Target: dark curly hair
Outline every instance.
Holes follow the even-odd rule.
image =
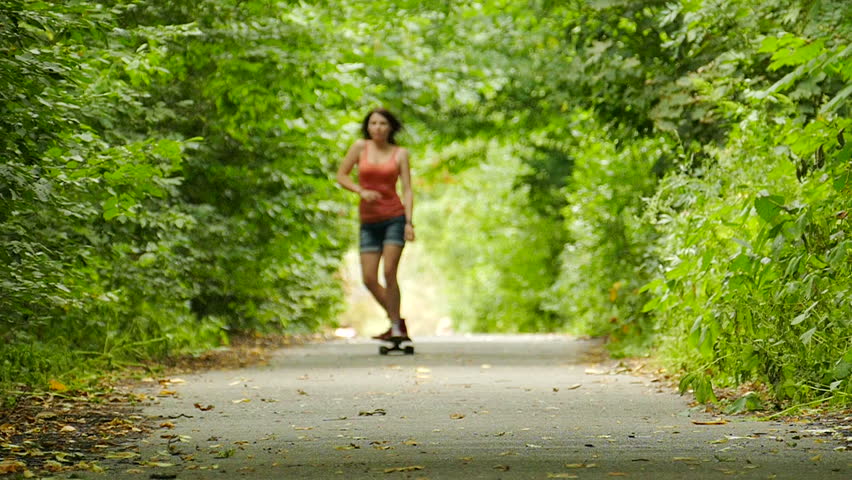
[[[368,129],[369,120],[373,113],[377,113],[385,117],[390,124],[391,130],[388,139],[388,143],[396,145],[395,134],[403,129],[403,125],[397,118],[395,115],[385,108],[379,107],[371,110],[363,119],[361,131],[362,129],[363,138],[367,139],[371,139]]]

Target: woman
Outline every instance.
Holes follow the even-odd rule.
[[[385,333],[372,337],[379,340],[409,339],[405,322],[400,316],[400,291],[397,279],[397,270],[405,242],[415,240],[413,221],[413,196],[410,177],[409,152],[395,143],[395,136],[403,126],[392,113],[383,108],[376,108],[368,113],[362,123],[363,139],[359,139],[350,147],[337,172],[337,180],[344,188],[358,194],[360,198],[360,256],[363,281],[378,303],[385,309],[392,325]],[[385,287],[378,283],[378,267],[383,258]],[[358,183],[353,181],[349,173],[358,164]],[[401,182],[403,196],[401,200],[396,189],[397,179]]]

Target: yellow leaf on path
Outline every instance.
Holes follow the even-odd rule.
[[[24,462],[11,460],[5,460],[0,463],[0,474],[4,474],[22,472],[26,469],[27,466]]]
[[[134,458],[139,456],[139,454],[135,452],[121,452],[117,453],[112,453],[105,456],[105,458],[110,459],[129,459]]]
[[[482,364],[480,368],[484,369],[488,369],[492,368],[492,365],[488,364]]]
[[[64,425],[60,430],[61,433],[69,433],[77,431],[78,430],[74,427],[69,425]]]
[[[161,396],[172,396],[177,395],[177,392],[172,390],[167,390],[163,389],[159,394]]]
[[[676,461],[691,462],[700,462],[700,460],[696,458],[690,457],[675,457],[674,456],[673,461],[678,462]]]
[[[175,424],[171,422],[164,422],[159,425],[160,428],[174,429],[175,428]]]
[[[627,473],[621,472],[608,472],[607,476],[617,476],[622,477],[627,476]]]
[[[511,467],[507,465],[496,465],[492,468],[502,471],[509,471]]]
[[[454,413],[450,415],[450,418],[454,420],[459,420],[465,418],[465,415],[460,413]]]
[[[249,403],[251,400],[247,398],[243,398],[241,399],[232,401],[233,404],[245,403]]]
[[[430,373],[431,371],[431,369],[426,367],[418,367],[416,370],[417,373]]]
[[[417,441],[412,439],[413,440],[409,440],[402,442],[404,445],[413,446],[417,446],[418,444],[418,442]]]
[[[158,467],[163,468],[173,467],[175,464],[171,463],[154,461],[151,461],[147,462],[143,462],[142,465],[154,467]]]
[[[547,478],[551,479],[562,478],[571,479],[575,479],[579,478],[578,476],[574,474],[564,473],[547,473]]]
[[[49,382],[49,389],[53,391],[56,391],[63,392],[68,390],[68,387],[62,383],[52,378]]]
[[[696,425],[724,425],[728,423],[728,421],[723,419],[718,419],[714,420],[703,421],[699,420],[692,420],[692,423]]]
[[[571,464],[565,464],[564,467],[567,468],[571,469],[588,468],[594,468],[598,466],[594,463],[573,463]]]
[[[425,466],[415,465],[414,466],[398,467],[392,468],[388,468],[384,469],[384,473],[388,473],[407,472],[423,470],[425,469]]]

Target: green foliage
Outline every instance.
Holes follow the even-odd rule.
[[[336,70],[337,58],[313,55],[337,39],[320,36],[295,20],[282,22],[274,10],[266,13],[240,2],[170,2],[166,8],[157,2],[78,2],[28,3],[0,2],[2,66],[0,77],[0,126],[4,134],[0,146],[0,237],[6,247],[0,253],[0,333],[6,346],[0,353],[3,381],[44,386],[48,376],[84,375],[85,366],[163,356],[219,345],[235,330],[279,331],[313,330],[331,319],[339,307],[340,289],[333,277],[345,244],[337,194],[328,178],[331,157],[343,149],[336,132],[352,120],[339,109],[345,97],[317,100],[317,92],[328,89],[356,94],[359,89]],[[22,345],[32,349],[34,357],[20,354]]]
[[[852,190],[852,24],[852,4],[843,0],[680,1],[378,2],[367,10],[358,2],[171,1],[27,2],[0,0],[0,240],[0,332],[3,381],[39,384],[88,358],[118,362],[204,348],[226,341],[230,332],[311,330],[334,320],[341,294],[334,276],[342,253],[350,244],[354,205],[330,180],[338,160],[355,136],[362,111],[381,103],[397,110],[409,125],[404,140],[413,150],[420,234],[446,273],[455,318],[466,331],[566,331],[607,336],[613,354],[628,355],[652,349],[683,375],[680,389],[715,402],[714,387],[754,382],[768,385],[777,406],[826,398],[848,405],[852,386],[852,305],[849,300],[852,257],[848,215]],[[731,412],[762,407],[753,394],[733,402]],[[22,354],[25,344],[41,352],[77,352],[33,357]]]
[[[528,187],[516,185],[515,179],[526,172],[518,157],[524,154],[504,146],[474,142],[447,153],[451,157],[480,155],[479,165],[454,176],[443,178],[448,185],[430,194],[436,199],[418,208],[418,224],[427,225],[422,238],[429,245],[440,245],[441,250],[439,268],[453,288],[446,290],[451,295],[452,315],[459,329],[469,331],[534,332],[551,330],[558,326],[555,315],[543,310],[547,289],[555,274],[551,260],[556,253],[550,249],[561,242],[542,233],[549,232],[559,236],[558,224],[537,212],[530,200]]]

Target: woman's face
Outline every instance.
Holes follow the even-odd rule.
[[[391,126],[387,118],[379,113],[373,113],[370,117],[368,123],[368,133],[370,134],[370,138],[374,140],[380,140],[387,141],[391,131]]]

